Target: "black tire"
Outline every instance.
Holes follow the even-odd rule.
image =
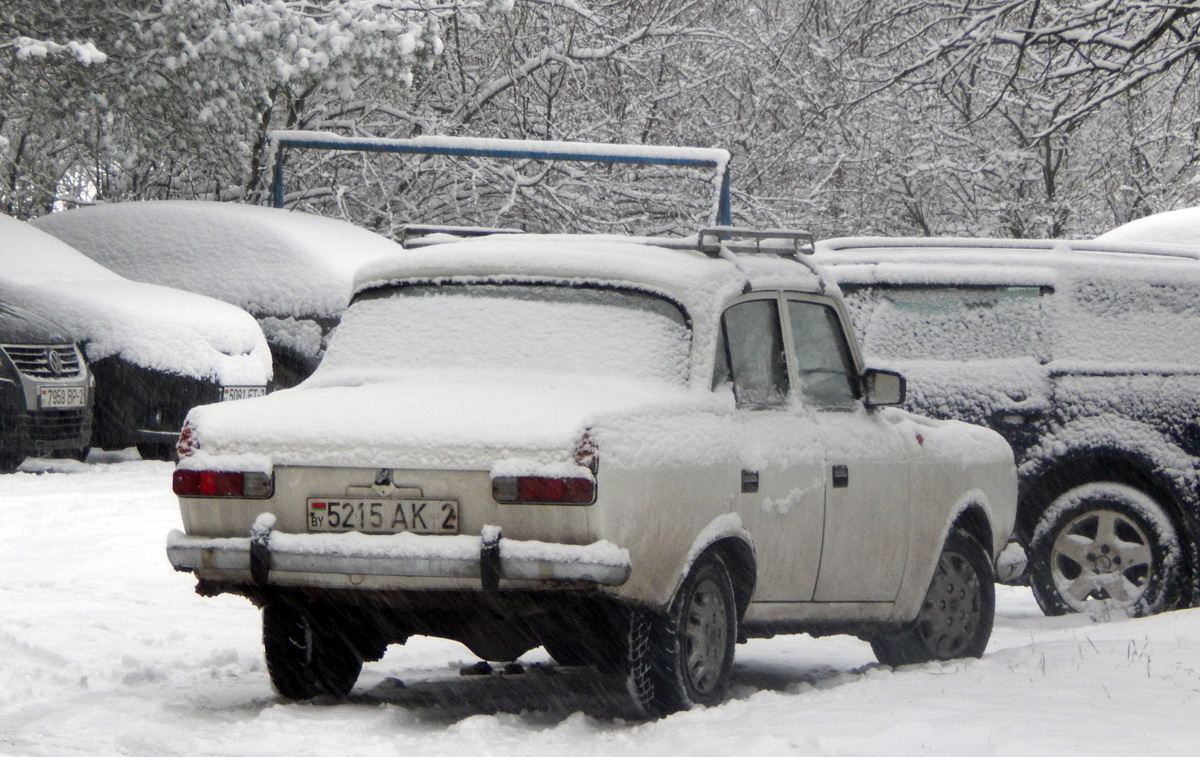
[[[344,637],[331,629],[320,629],[309,614],[292,605],[274,601],[263,608],[263,639],[266,662],[272,685],[281,696],[294,700],[306,700],[322,694],[342,698],[350,693],[361,671],[362,659]]]
[[[737,609],[731,580],[724,562],[718,555],[709,553],[696,563],[681,586],[666,615],[632,612],[629,626],[626,668],[626,687],[635,706],[646,716],[656,717],[687,709],[697,704],[709,706],[719,704],[726,694],[732,669],[737,633]]]
[[[994,621],[995,601],[994,572],[986,551],[974,538],[956,528],[949,531],[920,611],[913,622],[900,629],[882,632],[870,640],[872,648],[880,663],[894,666],[982,656],[990,637]]]
[[[596,655],[583,644],[573,639],[557,638],[544,640],[543,645],[548,653],[559,665],[571,667],[592,665],[596,663]]]
[[[146,443],[138,443],[136,447],[139,453],[144,460],[151,460],[172,462],[177,459],[176,452],[175,443],[155,442],[148,442]]]
[[[7,474],[15,472],[26,457],[22,454],[17,454],[0,452],[0,474]]]
[[[1172,520],[1154,499],[1136,488],[1113,482],[1098,482],[1074,488],[1055,499],[1041,517],[1030,543],[1030,582],[1034,595],[1045,614],[1052,616],[1081,611],[1099,619],[1115,615],[1139,618],[1166,610],[1176,598],[1185,559]]]

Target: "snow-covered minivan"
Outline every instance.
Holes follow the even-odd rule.
[[[634,702],[649,715],[720,701],[727,687],[736,640],[785,633],[853,633],[870,640],[880,660],[896,664],[982,654],[994,614],[993,563],[1008,540],[1015,516],[1016,478],[1011,448],[993,431],[960,423],[928,420],[898,409],[905,386],[899,374],[864,368],[838,292],[810,267],[806,235],[723,229],[672,242],[605,237],[506,235],[429,246],[368,264],[357,274],[356,293],[320,367],[306,383],[237,405],[196,408],[185,424],[174,481],[185,528],[169,535],[167,553],[175,568],[195,573],[201,595],[240,594],[261,606],[267,667],[276,690],[289,699],[350,692],[364,663],[416,633],[457,639],[485,660],[508,661],[541,644],[560,664],[591,664],[623,677]]]
[[[820,241],[816,255],[827,275],[841,286],[866,355],[875,364],[902,370],[908,380],[908,409],[939,418],[953,418],[992,427],[1012,444],[1018,460],[1021,484],[1016,539],[1028,548],[1028,580],[1042,609],[1049,614],[1084,612],[1100,617],[1148,614],[1200,603],[1200,368],[1200,250],[1109,239],[1089,241],[909,238],[846,238]]]

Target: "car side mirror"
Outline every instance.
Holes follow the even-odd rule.
[[[865,391],[864,404],[869,407],[900,405],[904,402],[906,395],[906,380],[901,374],[895,371],[876,369],[867,369],[863,374],[863,383]]]

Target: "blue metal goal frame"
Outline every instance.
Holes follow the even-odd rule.
[[[286,149],[308,149],[520,159],[554,160],[598,163],[656,165],[707,168],[720,174],[713,222],[721,226],[731,226],[730,193],[730,153],[720,148],[655,147],[642,145],[628,145],[450,137],[419,137],[411,139],[356,138],[311,131],[274,131],[269,135],[274,147],[274,165],[271,192],[272,206],[284,208],[284,157]]]

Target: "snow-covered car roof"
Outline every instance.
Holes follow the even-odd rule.
[[[1155,214],[1126,223],[1096,237],[1094,241],[1107,243],[1170,244],[1200,246],[1200,208],[1184,208]]]
[[[841,282],[906,284],[1055,285],[1062,271],[1081,267],[1095,271],[1106,269],[1114,272],[1153,263],[1188,272],[1192,275],[1200,274],[1200,253],[1170,245],[1093,240],[928,238],[847,237],[818,241],[815,246],[817,262],[829,270],[831,278]]]
[[[67,332],[72,340],[86,343],[87,356],[92,361],[115,355],[146,368],[216,381],[228,385],[261,385],[271,376],[270,356],[263,333],[253,318],[239,308],[211,298],[163,286],[130,281],[96,263],[63,242],[25,222],[0,215],[0,298],[53,320]]]
[[[636,288],[665,295],[681,304],[693,320],[708,316],[714,319],[725,302],[749,286],[759,289],[774,288],[819,292],[825,285],[812,269],[796,260],[771,254],[710,256],[695,249],[682,249],[682,241],[599,235],[556,235],[506,234],[482,237],[414,249],[364,265],[355,277],[355,292],[405,280],[440,281],[466,280],[527,281],[555,280]]]
[[[61,239],[108,268],[128,278],[179,288],[218,298],[260,315],[319,317],[337,317],[348,303],[354,271],[368,260],[401,250],[401,246],[382,236],[343,221],[288,210],[239,204],[197,201],[146,201],[84,207],[45,216],[33,222],[37,227]]]

